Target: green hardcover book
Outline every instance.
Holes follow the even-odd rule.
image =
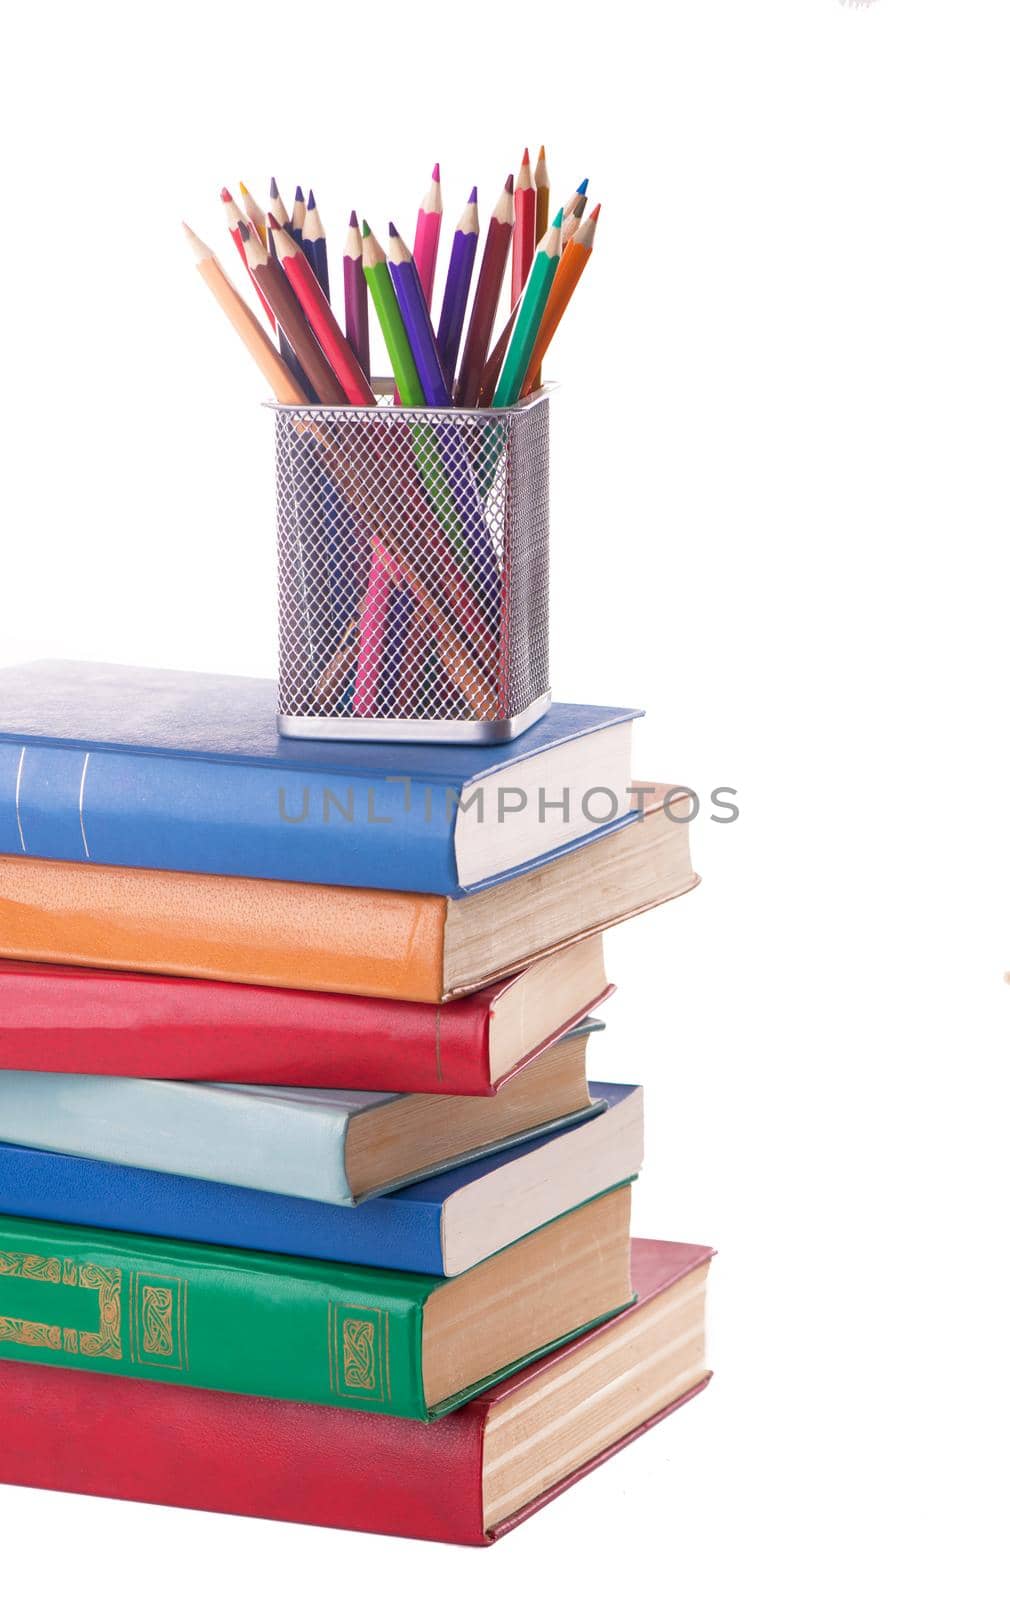
[[[453,1410],[501,1378],[633,1301],[630,1279],[630,1189],[626,1184],[594,1199],[453,1279],[339,1264],[0,1216],[0,1357],[198,1387],[429,1420]]]

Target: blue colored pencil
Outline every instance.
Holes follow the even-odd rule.
[[[477,249],[479,230],[477,206],[477,190],[474,186],[454,234],[452,248],[437,336],[437,342],[444,372],[451,391],[453,385]]]
[[[452,404],[448,382],[442,364],[419,274],[411,253],[394,225],[389,223],[390,241],[388,263],[401,315],[427,406],[449,409]]]
[[[302,234],[302,247],[319,285],[329,301],[330,292],[327,245],[325,232],[312,190],[310,188]]]
[[[299,184],[296,188],[291,217],[291,229],[292,235],[298,244],[302,244],[303,229],[306,210],[306,205],[302,188]]]

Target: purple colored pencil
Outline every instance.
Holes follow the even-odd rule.
[[[371,380],[368,311],[368,292],[362,264],[362,244],[356,211],[351,211],[343,261],[345,323],[346,336],[366,377]]]
[[[455,231],[437,336],[437,345],[450,390],[453,385],[475,260],[479,233],[476,186],[474,187]]]
[[[452,403],[449,387],[443,368],[418,270],[410,251],[392,222],[389,226],[390,240],[388,262],[399,308],[416,366],[426,406],[450,409]]]

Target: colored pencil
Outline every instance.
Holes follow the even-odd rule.
[[[375,405],[375,397],[332,311],[305,253],[285,230],[279,227],[271,214],[270,222],[277,258],[324,356],[335,374],[350,404],[364,406]]]
[[[369,338],[368,305],[368,291],[362,268],[362,244],[356,212],[352,210],[345,244],[343,264],[345,324],[347,338],[367,379],[371,377]]]
[[[560,232],[564,213],[560,210],[537,251],[522,300],[500,379],[494,395],[493,404],[496,408],[511,406],[517,402],[528,371],[535,341],[558,266],[560,255]]]
[[[302,237],[302,245],[319,285],[328,302],[330,298],[330,290],[326,236],[321,217],[315,201],[314,193],[310,188]]]
[[[512,310],[501,333],[486,362],[482,374],[477,405],[483,407],[491,405],[519,310],[520,301]]]
[[[586,195],[580,195],[572,210],[563,218],[561,239],[563,252],[574,236],[580,226],[587,202]]]
[[[276,320],[256,281],[249,270],[240,229],[243,218],[227,187],[220,190],[220,198],[224,204],[228,229],[251,282],[256,292],[272,330],[276,331]]]
[[[586,177],[579,185],[566,202],[563,209],[564,216],[568,216],[577,204],[580,198],[584,198],[587,193],[589,180]]]
[[[511,174],[491,215],[456,388],[456,405],[471,409],[478,404],[481,380],[485,365],[507,265],[515,217],[513,193],[513,179]]]
[[[546,162],[545,147],[541,145],[534,175],[536,190],[536,243],[539,244],[547,229],[550,218],[549,206],[550,198],[550,181]]]
[[[452,403],[417,266],[393,222],[389,224],[390,237],[388,263],[401,315],[422,387],[425,402],[429,407],[450,408]]]
[[[404,325],[386,256],[367,223],[362,221],[362,267],[387,349],[396,384],[405,406],[420,406],[424,404],[424,395],[408,336]]]
[[[309,377],[299,360],[283,326],[278,326],[277,332],[281,356],[292,372],[296,380],[309,396],[318,403],[318,398],[315,394]],[[275,231],[270,228],[268,220],[266,248],[270,256],[275,260],[277,256],[277,241]],[[288,237],[293,237],[289,230],[285,230]]]
[[[275,177],[271,177],[269,188],[269,214],[277,219],[280,226],[290,233],[293,233],[290,217],[279,191]]]
[[[532,264],[536,247],[536,195],[531,174],[529,152],[525,148],[515,185],[515,224],[512,241],[511,307],[517,304],[525,286]]]
[[[267,240],[267,232],[266,215],[244,183],[240,181],[240,190],[245,208],[247,218],[259,238],[261,243],[265,245]]]
[[[600,207],[599,203],[590,215],[579,227],[568,248],[564,250],[551,287],[530,360],[530,374],[522,388],[522,396],[530,393],[535,386],[532,379],[542,362],[592,252]]]
[[[479,229],[476,186],[474,187],[458,223],[454,235],[437,336],[437,341],[443,367],[450,389],[453,384],[477,248]]]
[[[183,227],[196,259],[197,269],[250,353],[279,403],[286,405],[306,405],[307,397],[297,384],[253,312],[228,278],[216,256],[184,222]]]
[[[301,185],[296,186],[290,221],[292,234],[298,244],[301,245],[306,211],[306,205]]]
[[[440,233],[442,221],[442,204],[439,162],[433,168],[431,185],[418,210],[413,253],[427,306],[431,309]]]
[[[251,228],[246,227],[243,236],[250,267],[295,355],[320,403],[324,405],[344,405],[346,398],[336,377],[322,353],[280,264],[268,251]]]

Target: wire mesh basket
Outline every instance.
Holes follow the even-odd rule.
[[[279,588],[279,731],[289,737],[495,743],[515,738],[549,707],[549,402],[543,389],[519,406],[498,411],[407,409],[383,403],[371,408],[273,406],[275,422]]]

